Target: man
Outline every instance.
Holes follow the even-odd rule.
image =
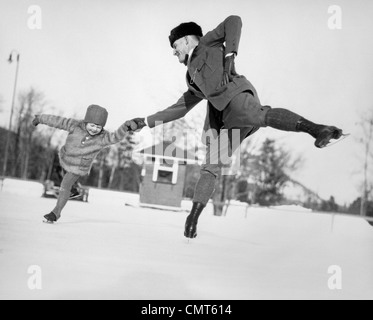
[[[236,16],[230,16],[213,30],[203,36],[201,27],[193,22],[183,23],[172,30],[169,38],[173,53],[179,61],[187,66],[187,72],[186,77],[188,89],[178,101],[170,107],[145,118],[136,118],[125,123],[130,129],[137,130],[147,125],[152,129],[159,122],[167,123],[183,117],[204,98],[208,101],[208,111],[205,123],[205,130],[214,129],[218,131],[218,139],[223,140],[223,135],[228,135],[229,144],[227,148],[232,151],[238,146],[233,146],[232,135],[232,129],[240,129],[240,142],[260,128],[267,126],[281,130],[307,133],[315,138],[315,146],[322,149],[333,139],[339,139],[343,134],[341,129],[335,127],[316,124],[286,109],[269,107],[261,105],[255,88],[245,77],[236,73],[234,59],[238,53],[242,24],[240,17]],[[192,209],[186,221],[184,235],[188,238],[195,238],[197,234],[197,223],[200,215],[213,193],[216,178],[220,173],[223,166],[221,161],[212,161],[220,155],[212,150],[211,143],[207,143],[206,160],[202,166],[199,180],[196,185]]]

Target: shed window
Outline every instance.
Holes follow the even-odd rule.
[[[161,160],[160,158],[156,158],[154,165],[153,178],[153,182],[168,183],[176,184],[177,183],[178,173],[178,161],[174,161],[172,165],[168,164],[161,164]]]
[[[173,173],[173,172],[161,170],[159,170],[158,173],[158,177],[157,182],[166,183],[172,183]]]

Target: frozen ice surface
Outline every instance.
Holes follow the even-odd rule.
[[[133,206],[124,206],[126,202],[135,202],[138,196],[116,192],[92,190],[89,204],[70,200],[60,221],[53,225],[42,223],[42,217],[53,209],[56,200],[42,198],[34,192],[22,193],[19,185],[16,192],[10,188],[4,188],[0,195],[0,299],[192,299],[373,299],[373,227],[360,218],[316,214],[300,210],[250,208],[246,213],[244,207],[232,206],[225,217],[213,217],[210,207],[200,218],[198,238],[188,243],[182,234],[187,212],[172,212]],[[333,290],[328,286],[336,274],[329,270],[330,266],[338,266],[341,271],[339,280],[343,288]],[[41,272],[40,278],[41,290],[32,286],[35,275],[30,266],[37,266]]]

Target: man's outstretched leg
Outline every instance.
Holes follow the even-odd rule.
[[[314,123],[295,113],[287,109],[281,108],[273,108],[269,106],[262,106],[257,96],[249,92],[245,92],[234,97],[225,112],[225,121],[228,126],[236,125],[239,127],[246,127],[248,124],[256,127],[271,127],[283,131],[304,132],[309,134],[316,139],[315,146],[319,148],[322,148],[329,144],[331,139],[339,139],[343,135],[342,130],[334,126],[324,125]]]
[[[328,145],[331,139],[339,139],[343,134],[342,130],[334,126],[331,126],[316,124],[286,109],[278,108],[274,108],[267,111],[265,118],[265,125],[281,130],[287,131],[304,132],[309,134],[316,139],[315,146],[319,148],[322,148]]]

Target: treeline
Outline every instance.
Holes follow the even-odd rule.
[[[221,215],[226,207],[230,200],[237,200],[254,205],[266,206],[295,203],[293,199],[289,199],[284,191],[287,185],[295,180],[291,178],[303,162],[300,157],[296,157],[273,140],[267,139],[259,145],[253,145],[250,139],[246,139],[241,148],[239,169],[234,176],[221,176],[217,179],[213,200],[216,215]],[[40,92],[32,88],[26,92],[20,93],[14,112],[6,166],[4,166],[4,154],[9,131],[0,127],[0,169],[5,167],[5,176],[42,181],[56,179],[59,169],[58,150],[64,142],[65,137],[60,131],[45,126],[33,127],[32,122],[34,115],[47,112],[56,114],[52,111],[46,111],[47,104],[44,95]],[[138,192],[140,187],[142,166],[140,162],[135,162],[133,157],[134,143],[132,134],[128,133],[122,142],[107,149],[100,153],[93,165],[90,175],[83,177],[80,181],[83,185],[122,191]],[[365,199],[357,199],[350,205],[341,206],[336,203],[333,196],[326,200],[302,186],[306,194],[299,204],[317,211],[336,211],[357,214],[362,213],[373,216],[373,202],[368,199],[373,187],[365,180]],[[166,139],[172,141],[175,137],[184,146],[182,133],[186,130],[196,129],[198,120],[194,121],[182,120],[166,124],[159,134],[159,139]],[[189,165],[184,188],[184,197],[189,198],[193,197],[195,185],[199,177],[199,165]],[[365,144],[368,156],[371,152],[370,143],[371,139],[367,139]],[[373,119],[370,123],[369,132],[373,134]],[[200,132],[196,131],[196,135],[200,136]],[[369,159],[367,155],[365,167]]]

